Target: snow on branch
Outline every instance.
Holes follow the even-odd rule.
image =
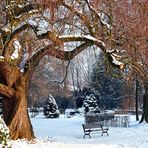
[[[4,56],[0,56],[0,59],[4,59]]]
[[[8,31],[8,33],[12,31],[6,27],[3,27],[2,30],[3,31],[7,33]]]
[[[34,21],[30,19],[30,20],[27,21],[29,25],[34,26],[36,27],[37,25],[38,24]]]
[[[93,42],[94,44],[95,45],[99,47],[104,50],[104,49],[106,46],[104,42],[102,41],[101,40],[89,35],[62,35],[64,36],[59,36],[59,38],[65,42],[69,42],[82,41],[86,42],[89,41]]]
[[[99,39],[96,38],[89,35],[84,35],[84,39],[85,38],[92,41],[96,42],[101,43],[104,48],[106,46],[104,42]]]
[[[105,19],[108,15],[103,12],[100,13],[98,12],[97,11],[94,7],[90,5],[88,0],[86,0],[87,3],[89,8],[90,8],[91,11],[95,13],[102,25],[106,27],[107,29],[111,30],[112,28],[112,27],[108,22],[107,24],[107,19]]]
[[[58,37],[66,42],[73,41],[84,41],[86,39],[94,41],[98,40],[97,39],[89,35],[63,35]]]
[[[19,56],[19,51],[21,50],[21,46],[18,40],[16,39],[14,39],[13,44],[15,50],[14,51],[11,56],[11,59],[14,60],[18,58]]]
[[[37,31],[37,36],[40,36],[47,33],[48,31],[48,30],[44,28],[42,29]]]
[[[36,27],[37,25],[38,24],[34,21],[30,19],[24,22],[22,22],[17,26],[15,27],[12,33],[13,34],[15,32],[17,32],[17,30],[21,30],[31,27]]]
[[[6,9],[12,13],[15,18],[19,18],[20,17],[24,14],[26,14],[30,11],[34,11],[35,7],[34,9],[34,5],[29,2],[29,1],[22,4],[19,4],[14,1],[13,2],[12,1],[10,5],[6,5]]]
[[[124,63],[120,61],[121,58],[123,58],[119,55],[112,53],[111,55],[112,59],[112,63],[119,66],[122,65],[124,65]]]
[[[37,30],[36,35],[38,39],[47,39],[53,42],[53,43],[57,43],[56,44],[61,46],[62,44],[63,46],[63,43],[61,39],[60,39],[58,35],[57,36],[54,32],[44,29],[40,30]]]
[[[6,41],[5,48],[10,45],[13,40],[15,41],[15,39],[19,33],[23,32],[22,31],[27,29],[28,28],[34,28],[38,25],[37,24],[35,21],[31,20],[27,20],[26,22],[22,22],[18,25],[15,27],[13,25],[13,30],[9,36],[9,39],[7,43]],[[18,47],[18,43],[14,43],[17,45]]]
[[[100,18],[101,23],[105,26],[106,26],[107,29],[111,30],[112,28],[112,27],[108,22],[107,24],[107,19],[108,15],[102,12],[101,13],[97,13]]]
[[[0,56],[0,62],[4,61],[5,57],[4,59],[4,56]]]
[[[101,19],[102,24],[105,26],[106,26],[107,29],[111,30],[112,28],[110,24],[109,24],[105,21],[104,21]]]
[[[63,61],[68,61],[72,59],[77,55],[88,47],[92,45],[92,43],[90,42],[86,42],[88,43],[83,43],[75,48],[71,51],[63,51],[65,50],[56,49],[54,45],[53,44],[47,45],[49,46],[44,47],[37,52],[29,59],[25,62],[24,69],[22,72],[27,73],[31,68],[35,68],[39,63],[39,62],[45,55],[49,55],[54,57],[58,59],[65,60]]]

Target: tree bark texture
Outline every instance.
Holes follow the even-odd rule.
[[[144,83],[145,93],[143,97],[143,112],[140,122],[141,124],[143,121],[147,121],[145,122],[148,123],[148,81],[147,79]]]
[[[138,80],[136,80],[136,84],[135,97],[135,105],[136,117],[136,121],[139,121],[138,106],[138,89],[139,85]]]
[[[1,63],[0,72],[0,82],[4,84],[7,88],[9,90],[13,89],[14,90],[14,94],[6,96],[6,91],[3,95],[2,93],[3,114],[4,120],[7,126],[9,127],[11,139],[13,139],[13,140],[25,138],[29,140],[35,138],[33,130],[28,113],[27,106],[27,81],[22,75],[11,69],[13,68],[9,65],[4,64],[3,66]],[[15,75],[17,75],[16,76],[15,80],[11,77]],[[9,73],[9,74],[7,73],[8,71]],[[12,78],[13,80],[13,81],[11,80]]]
[[[12,139],[25,138],[31,140],[29,139],[35,138],[34,135],[32,126],[30,120],[27,110],[27,99],[26,95],[27,93],[24,88],[25,87],[19,86],[18,87],[16,93],[16,100],[13,101],[18,105],[14,107],[13,108],[12,117],[10,119],[10,123],[9,121],[8,126],[9,128],[11,133],[11,137]]]

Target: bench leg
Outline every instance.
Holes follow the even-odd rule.
[[[85,133],[83,137],[84,139],[86,135],[90,136],[88,137],[91,138],[90,133],[89,131],[89,133]]]
[[[109,136],[108,132],[102,132],[101,136],[103,136],[104,133],[108,134],[106,135]]]

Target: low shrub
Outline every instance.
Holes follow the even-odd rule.
[[[0,147],[3,148],[11,148],[11,146],[9,142],[10,138],[9,130],[2,118],[0,115]]]

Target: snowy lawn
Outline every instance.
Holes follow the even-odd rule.
[[[83,130],[81,124],[84,123],[84,119],[85,118],[76,116],[71,118],[67,118],[62,115],[57,119],[47,119],[41,114],[40,114],[34,118],[30,118],[35,132],[36,138],[37,139],[33,142],[27,142],[24,140],[12,141],[12,147],[17,148],[36,148],[40,147],[45,148],[98,148],[148,148],[148,124],[144,123],[140,124],[139,123],[135,121],[135,116],[131,116],[130,119],[130,127],[126,128],[120,127],[110,127],[109,130],[109,136],[103,135],[105,136],[101,136],[101,132],[93,134],[92,132],[91,136],[92,138],[90,139],[86,136],[85,140],[83,137]]]

